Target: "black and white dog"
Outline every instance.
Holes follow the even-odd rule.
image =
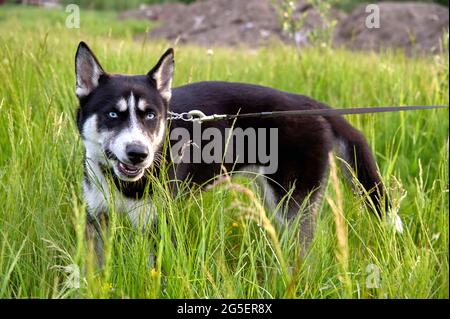
[[[219,82],[199,82],[171,89],[174,67],[174,54],[172,48],[166,51],[155,66],[145,75],[132,76],[106,73],[92,52],[85,43],[81,42],[76,53],[76,92],[80,105],[77,117],[77,123],[85,148],[85,174],[83,189],[88,211],[87,231],[96,238],[100,237],[95,222],[106,217],[112,203],[117,211],[127,214],[135,225],[152,221],[156,213],[152,205],[151,196],[145,196],[150,172],[162,150],[167,134],[180,127],[192,132],[193,123],[168,120],[168,111],[181,113],[196,109],[208,114],[231,114],[283,110],[310,109],[323,109],[327,106],[308,97],[250,84]],[[297,215],[303,202],[308,200],[300,225],[301,240],[308,242],[313,233],[315,221],[315,208],[326,180],[329,162],[328,152],[336,150],[355,172],[360,183],[369,195],[375,209],[380,216],[389,211],[389,203],[371,151],[362,134],[354,128],[341,116],[309,116],[305,117],[251,118],[239,119],[234,122],[226,120],[203,123],[202,130],[213,127],[221,132],[232,126],[243,129],[252,128],[278,128],[278,163],[276,172],[266,172],[264,166],[257,162],[248,163],[244,161],[223,164],[228,171],[252,171],[268,177],[264,182],[266,195],[274,205],[291,190],[293,200],[288,202],[280,215],[281,220],[288,221]],[[189,179],[191,183],[201,185],[221,173],[221,163],[200,162],[179,162],[171,171],[171,178],[178,180]],[[402,227],[400,218],[396,215],[391,219],[398,230]],[[114,181],[108,184],[109,177]],[[99,240],[97,249],[101,250]]]

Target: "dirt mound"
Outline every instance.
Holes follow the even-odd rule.
[[[340,44],[353,49],[367,49],[379,51],[388,48],[403,48],[409,53],[420,51],[428,53],[432,53],[439,50],[439,42],[443,35],[443,30],[448,29],[449,19],[449,12],[448,8],[437,4],[429,4],[413,2],[400,3],[392,2],[379,2],[380,16],[380,28],[367,28],[365,22],[368,15],[365,11],[367,5],[362,5],[356,8],[344,19],[338,25],[336,31],[335,44]]]
[[[275,8],[271,6],[268,1],[252,0],[248,1],[236,0],[211,0],[197,2],[187,6],[166,20],[163,26],[152,30],[149,35],[150,37],[163,38],[170,40],[178,39],[182,43],[194,43],[200,45],[210,46],[221,45],[237,45],[244,43],[249,46],[255,46],[262,45],[275,35],[276,39],[281,32],[281,29]]]
[[[160,21],[162,25],[150,31],[148,36],[152,38],[162,38],[172,41],[177,40],[181,43],[191,43],[206,46],[230,46],[243,45],[253,47],[267,44],[273,41],[293,41],[284,34],[281,27],[279,13],[269,0],[210,0],[206,1],[199,1],[189,5],[179,4],[167,4],[147,6],[142,6],[138,9],[120,13],[119,18],[136,18]],[[306,15],[302,29],[297,32],[294,40],[300,45],[307,44],[307,32],[323,25],[320,15],[304,0],[296,1],[295,18],[306,11]]]
[[[136,10],[127,11],[119,15],[120,18],[141,18],[160,22],[159,26],[151,30],[148,36],[152,38],[162,38],[171,41],[177,40],[181,43],[188,43],[206,46],[233,46],[242,45],[252,47],[267,45],[273,41],[281,41],[301,46],[308,44],[308,33],[313,29],[325,27],[320,15],[306,0],[297,0],[294,19],[305,13],[306,15],[302,28],[295,35],[294,39],[289,38],[283,31],[280,22],[279,13],[270,0],[208,0],[195,2],[189,5],[177,3],[171,3],[159,5],[143,6]],[[414,2],[382,2],[378,4],[380,11],[380,29],[370,29],[366,27],[366,5],[359,6],[348,15],[333,9],[331,13],[338,23],[334,33],[334,44],[354,49],[360,49],[381,50],[385,48],[403,48],[408,52],[414,52],[418,51],[431,53],[439,50],[439,41],[442,37],[443,29],[448,28],[449,14],[448,8],[437,4],[429,4]]]

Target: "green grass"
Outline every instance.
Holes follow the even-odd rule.
[[[240,193],[221,186],[205,192],[185,188],[185,196],[170,197],[163,179],[154,183],[159,222],[150,239],[131,227],[126,219],[111,212],[111,229],[108,236],[107,262],[103,271],[94,271],[83,240],[84,209],[81,191],[83,149],[74,121],[76,106],[73,57],[78,43],[81,39],[89,43],[106,69],[113,72],[142,74],[150,69],[168,44],[157,42],[134,42],[131,34],[148,26],[141,22],[117,23],[111,13],[82,12],[80,30],[64,28],[65,13],[28,8],[2,7],[0,13],[0,223],[0,298],[110,297],[191,298],[261,298],[285,297],[306,298],[448,298],[448,110],[438,110],[347,117],[353,124],[364,132],[375,153],[381,173],[396,203],[404,195],[400,208],[406,232],[399,236],[360,206],[362,201],[343,186],[345,224],[348,230],[348,263],[337,257],[338,247],[334,218],[327,200],[336,200],[335,188],[329,185],[319,216],[317,232],[310,250],[304,258],[299,258],[297,243],[285,228],[276,226],[276,233],[270,233],[270,226],[259,227],[255,221],[246,218],[245,207],[254,209],[251,202]],[[175,85],[202,80],[224,80],[256,83],[308,95],[337,107],[384,105],[433,104],[448,105],[448,58],[444,55],[408,59],[400,52],[382,54],[307,49],[300,55],[292,48],[279,46],[255,51],[240,49],[214,49],[214,55],[207,55],[205,48],[185,46],[176,48],[176,66]],[[81,287],[76,289],[67,285],[68,273],[63,270],[73,264],[80,266]],[[156,245],[157,266],[149,270],[146,260],[152,245]],[[378,268],[381,281],[376,289],[365,284],[373,278],[373,264]],[[245,208],[235,207],[239,201]]]
[[[77,4],[85,8],[95,9],[100,10],[123,10],[139,8],[140,5],[144,4],[149,5],[165,3],[172,3],[176,2],[189,3],[196,1],[194,0],[112,0],[114,1],[108,0],[78,0],[74,1],[70,0],[64,0],[65,3],[72,3]]]
[[[344,11],[350,11],[356,7],[362,4],[367,4],[371,3],[370,1],[354,0],[335,0],[334,3],[336,7]],[[422,0],[419,2],[428,3],[437,3],[448,7],[449,3],[448,0]],[[395,2],[406,2],[409,0],[397,0]]]

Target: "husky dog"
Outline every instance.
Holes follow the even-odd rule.
[[[97,253],[101,255],[101,241],[98,226],[99,220],[106,220],[111,204],[117,211],[128,215],[134,224],[151,223],[156,215],[151,199],[151,189],[148,185],[150,172],[155,175],[155,159],[162,156],[162,148],[168,134],[175,129],[182,127],[192,132],[193,123],[168,120],[168,111],[181,113],[196,109],[208,114],[229,114],[308,109],[325,109],[329,107],[308,97],[251,84],[220,82],[199,82],[171,89],[174,69],[174,53],[172,49],[167,50],[152,69],[145,75],[131,75],[112,74],[105,72],[95,56],[85,43],[80,42],[75,58],[76,74],[76,94],[79,100],[77,123],[85,149],[83,190],[87,206],[87,231],[94,240]],[[315,222],[315,210],[325,184],[329,163],[329,153],[336,150],[355,174],[360,184],[368,194],[375,210],[380,216],[389,211],[389,203],[371,151],[363,135],[340,116],[293,117],[261,118],[242,118],[235,121],[221,120],[204,123],[201,130],[213,127],[222,131],[233,126],[243,129],[252,128],[278,128],[278,167],[276,172],[265,173],[264,166],[245,162],[223,164],[228,171],[239,170],[244,171],[249,170],[267,176],[263,188],[274,207],[286,194],[286,190],[292,190],[292,200],[286,204],[279,218],[287,222],[295,217],[304,206],[299,231],[301,240],[307,243],[312,238]],[[177,163],[169,173],[174,180],[188,180],[193,184],[202,185],[221,173],[222,163]],[[394,224],[401,231],[401,222],[395,214]]]

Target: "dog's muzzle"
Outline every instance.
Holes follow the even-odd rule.
[[[153,160],[153,155],[152,157],[149,150],[146,146],[139,143],[131,143],[126,145],[124,155],[121,159],[110,150],[105,151],[106,156],[109,160],[116,176],[122,180],[127,181],[136,181],[140,179],[144,174],[145,170],[150,166]]]

